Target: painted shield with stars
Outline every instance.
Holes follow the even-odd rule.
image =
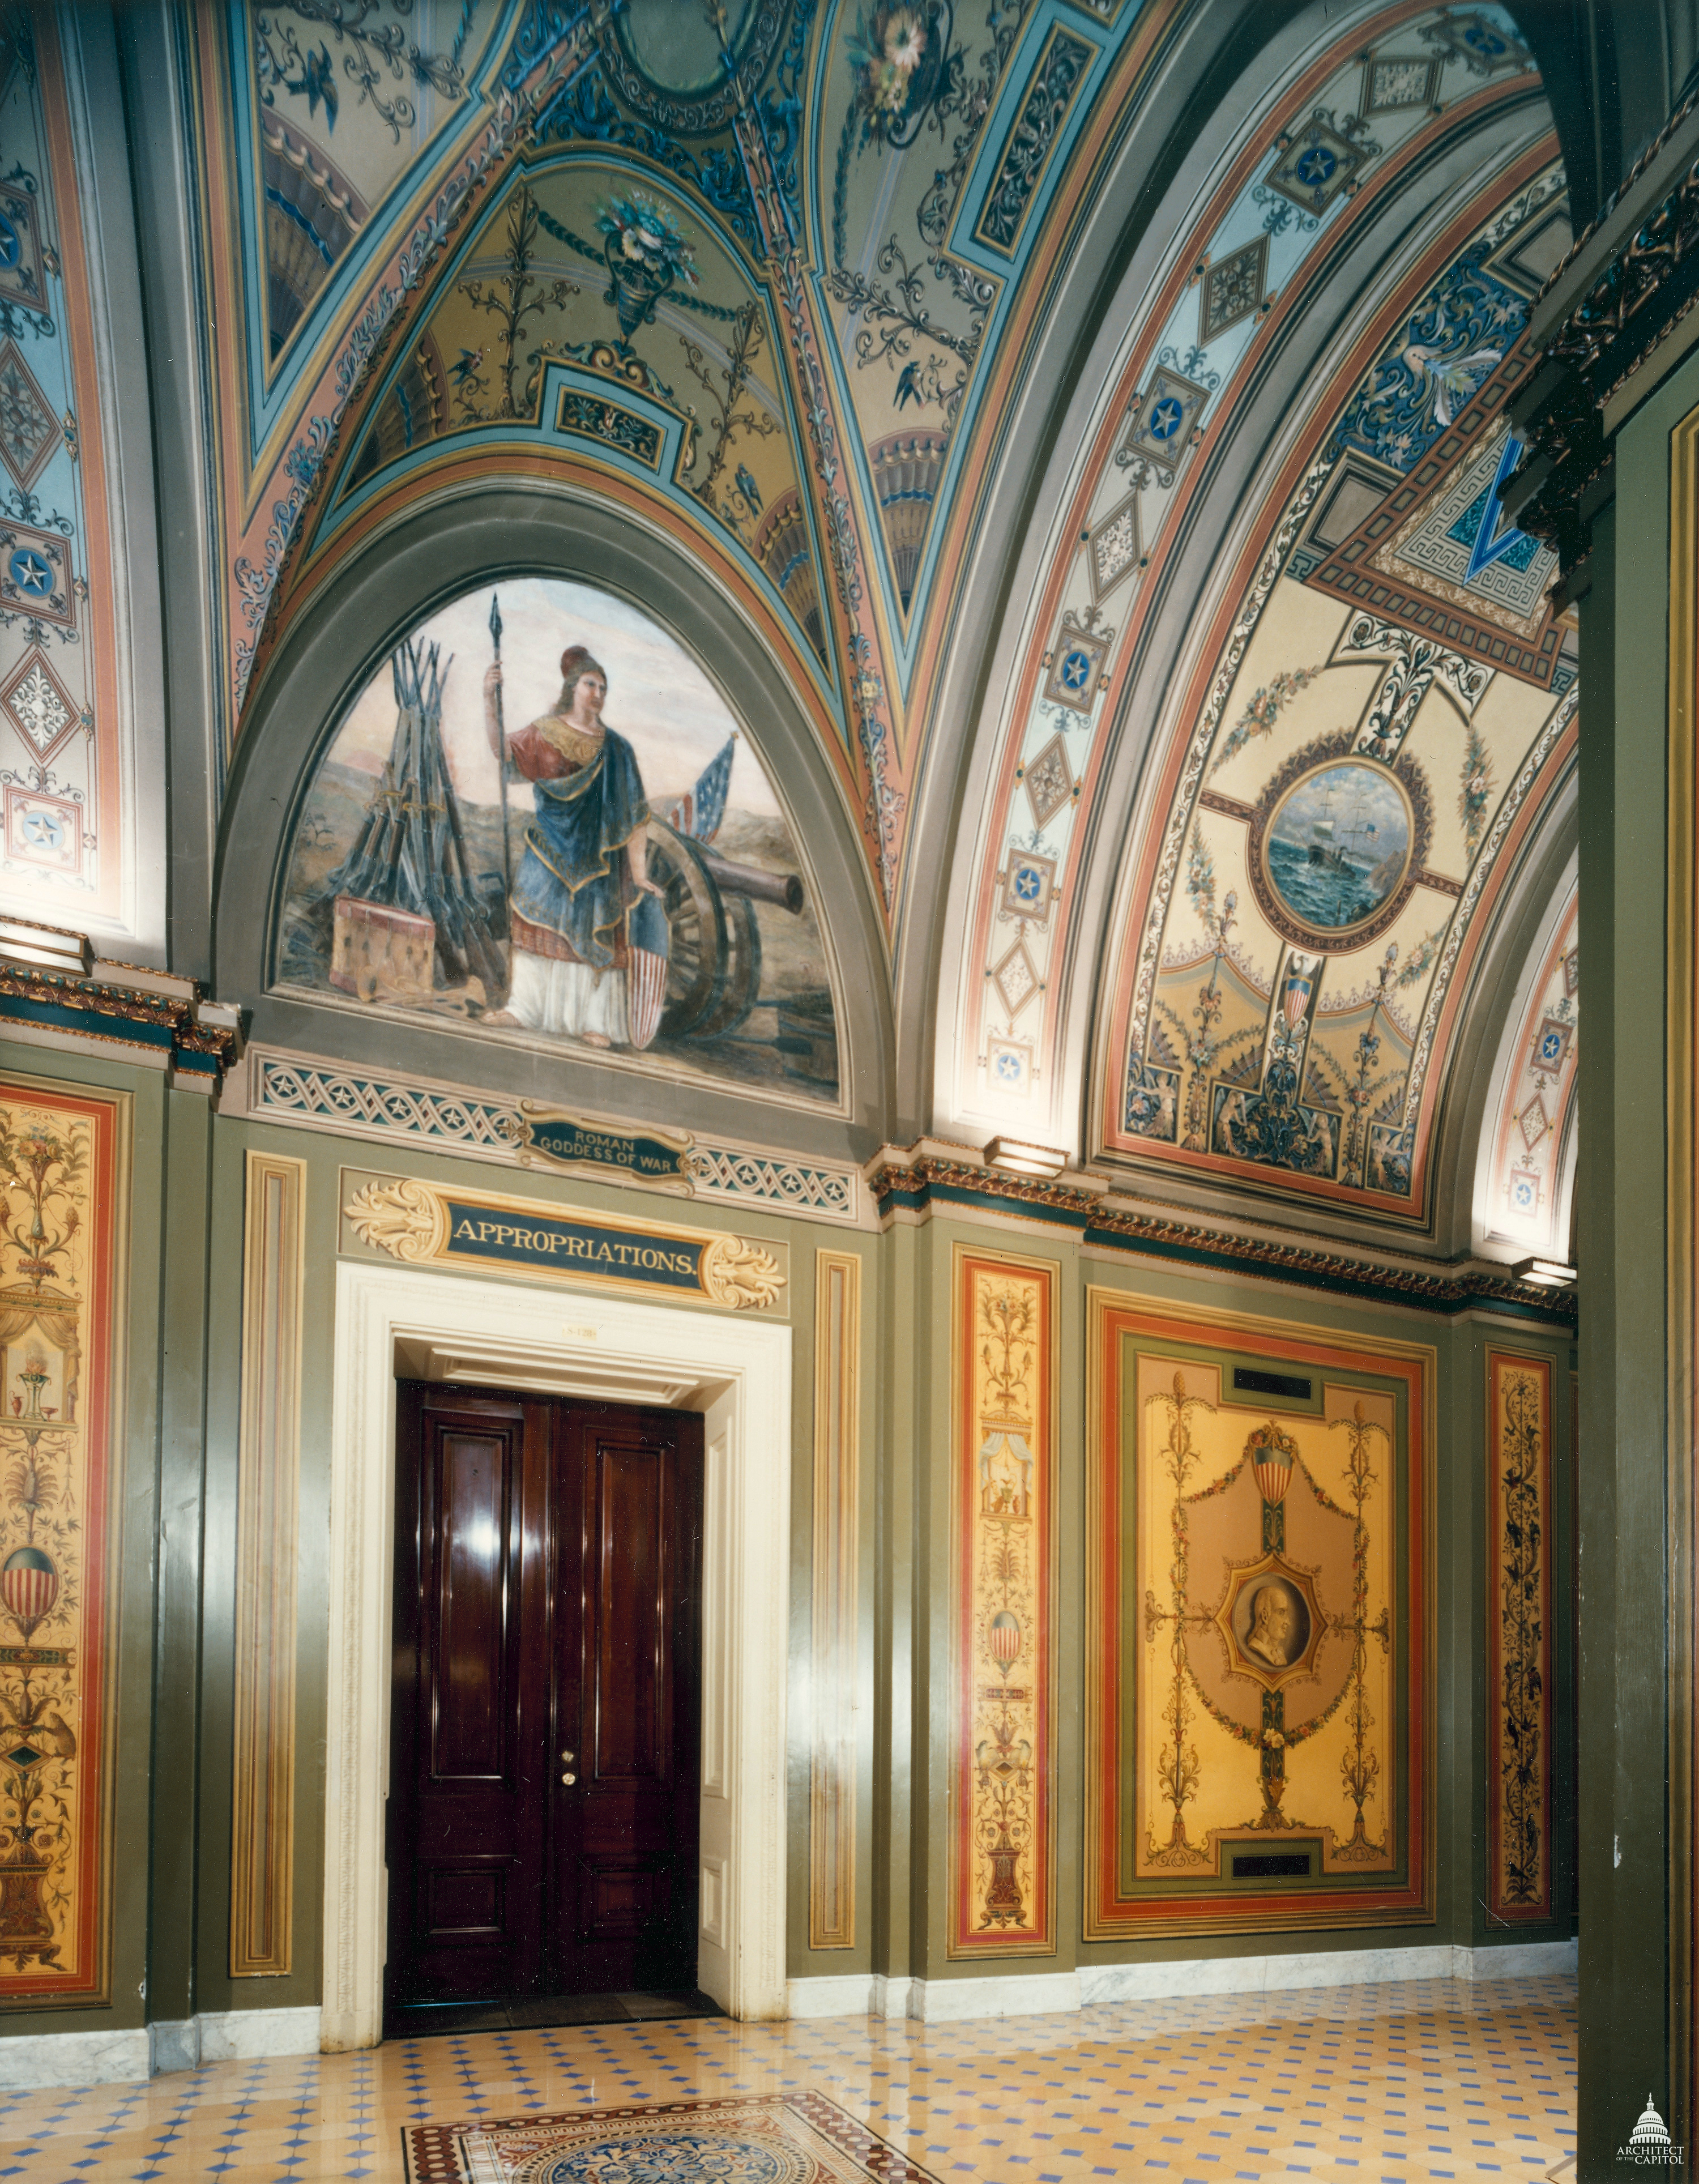
[[[1293,1443],[1271,1424],[1253,1435],[1247,1452],[1251,1455],[1255,1477],[1265,1502],[1277,1507],[1284,1499],[1290,1481],[1294,1456]]]
[[[1290,960],[1288,974],[1282,989],[1282,1010],[1288,1024],[1295,1028],[1303,1021],[1314,986],[1314,973],[1304,966],[1302,959],[1295,956]]]

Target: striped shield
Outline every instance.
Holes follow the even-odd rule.
[[[1263,1500],[1272,1506],[1278,1506],[1284,1497],[1291,1476],[1293,1456],[1272,1437],[1256,1441],[1253,1446],[1253,1469]]]
[[[1295,1028],[1304,1017],[1314,985],[1313,973],[1302,967],[1303,960],[1295,956],[1290,961],[1288,975],[1282,990],[1282,1010],[1287,1023]]]
[[[36,1624],[49,1613],[57,1597],[60,1581],[53,1563],[41,1549],[28,1546],[16,1548],[0,1568],[0,1596],[27,1638]]]
[[[1019,1622],[1011,1611],[1005,1609],[999,1612],[991,1621],[989,1632],[989,1647],[994,1658],[1005,1669],[1017,1657],[1021,1649],[1022,1635]]]
[[[670,931],[662,902],[655,895],[644,894],[632,905],[628,921],[629,958],[627,981],[628,1024],[631,1044],[638,1051],[646,1049],[657,1034],[666,1000]]]

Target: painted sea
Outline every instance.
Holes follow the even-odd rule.
[[[1410,825],[1407,808],[1397,787],[1386,773],[1366,762],[1349,760],[1319,770],[1299,783],[1282,803],[1265,838],[1264,854],[1270,883],[1290,912],[1307,925],[1322,931],[1339,931],[1357,925],[1374,913],[1401,883],[1410,854]]]

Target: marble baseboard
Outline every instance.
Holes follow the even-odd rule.
[[[787,1981],[787,2006],[788,2017],[795,2020],[866,2015],[873,2010],[872,1975],[822,1975]]]
[[[1077,1973],[1071,1971],[913,1981],[907,2012],[911,2018],[931,2023],[1043,2014],[1078,2012],[1082,2008],[1081,1979]]]
[[[1485,1947],[1433,1944],[1390,1949],[1310,1952],[1081,1967],[1078,1976],[1084,2006],[1128,2000],[1161,1999],[1172,1996],[1248,1994],[1301,1987],[1377,1984],[1410,1980],[1523,1978],[1575,1972],[1578,1945],[1572,1941]]]
[[[875,1974],[794,1980],[788,1986],[789,2014],[796,2019],[867,2015],[939,2022],[1072,2011],[1122,2001],[1268,1992],[1298,1988],[1378,1984],[1411,1980],[1456,1979],[1475,1981],[1575,1973],[1578,1943],[1571,1940],[1482,1947],[1432,1943],[1393,1949],[1308,1952],[1083,1966],[1078,1970],[927,1981]]]
[[[191,2070],[205,2063],[320,2052],[320,2010],[314,2007],[210,2013],[182,2020],[159,2020],[147,2026],[120,2031],[30,2033],[0,2038],[0,2091],[145,2081],[153,2076]]]
[[[13,2091],[44,2087],[146,2081],[150,2074],[150,2043],[148,2028],[138,2027],[125,2031],[22,2034],[0,2040],[0,2090]]]
[[[1079,1982],[1074,1973],[1035,1975],[933,1981],[879,1975],[791,1980],[788,1984],[788,2011],[793,2019],[868,2015],[937,2022],[1044,2013],[1077,2012],[1081,2006]]]
[[[200,2016],[200,2059],[203,2063],[320,2053],[321,2012],[315,2006],[209,2013]]]

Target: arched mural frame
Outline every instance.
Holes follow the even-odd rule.
[[[1153,607],[1138,653],[1118,664],[1095,734],[1109,752],[1067,883],[1075,902],[1065,950],[1046,972],[1059,1018],[1047,1095],[1033,1101],[1022,1128],[1088,1163],[1095,1162],[1103,1072],[1098,1008],[1112,972],[1121,906],[1119,861],[1189,665],[1194,633],[1221,596],[1226,540],[1243,542],[1270,477],[1317,375],[1330,375],[1376,311],[1390,259],[1407,268],[1435,220],[1464,226],[1483,168],[1500,176],[1532,157],[1551,130],[1540,86],[1524,77],[1487,110],[1442,130],[1400,185],[1328,245],[1327,302],[1312,289],[1230,409],[1215,419],[1196,460],[1206,482],[1147,582]],[[1148,220],[1134,227],[1112,187],[1101,191],[1092,243],[1098,285],[1085,297],[1086,320],[1046,335],[1022,393],[1032,407],[1031,465],[1011,462],[991,504],[1008,515],[983,522],[961,593],[988,606],[977,646],[965,644],[934,705],[942,740],[931,748],[916,801],[941,846],[935,871],[911,853],[898,984],[902,1017],[902,1095],[921,1102],[934,1131],[973,1142],[1015,1121],[964,1097],[960,1079],[978,1042],[957,1010],[961,994],[980,991],[983,969],[965,946],[972,901],[992,862],[975,840],[1007,731],[1006,703],[1039,627],[1026,630],[1024,599],[1042,586],[1053,554],[1076,535],[1064,521],[1083,443],[1098,421],[1133,321],[1164,263],[1165,241],[1223,159],[1195,142],[1164,183]],[[1253,135],[1264,109],[1263,77],[1294,77],[1353,25],[1363,33],[1383,10],[1368,4],[1337,18],[1310,8],[1284,19],[1211,84],[1217,106]],[[1235,1195],[1191,1176],[1186,1195],[1231,1205]],[[1129,131],[1122,171],[1135,171],[1143,142]],[[914,914],[929,885],[928,916]]]
[[[1243,402],[1218,422],[1217,443],[1201,451],[1206,481],[1152,588],[1158,600],[1144,653],[1112,691],[1108,712],[1111,747],[1078,872],[1078,920],[1060,986],[1067,998],[1059,1050],[1061,1112],[1079,1132],[1083,1160],[1114,1167],[1128,1188],[1152,1189],[1152,1175],[1101,1143],[1106,1083],[1122,1061],[1111,1033],[1109,1000],[1117,983],[1132,902],[1125,845],[1161,822],[1164,807],[1152,811],[1162,759],[1189,714],[1187,694],[1206,660],[1200,632],[1211,617],[1236,612],[1240,596],[1223,576],[1265,521],[1271,482],[1301,442],[1304,389],[1334,378],[1378,320],[1390,314],[1396,282],[1411,280],[1425,239],[1440,231],[1467,232],[1482,170],[1496,179],[1540,156],[1547,134],[1538,92],[1508,99],[1485,124],[1446,139],[1393,201],[1341,242],[1329,294],[1350,297],[1349,309],[1309,299]],[[1468,1100],[1484,963],[1496,964],[1501,919],[1520,881],[1507,871],[1494,884],[1496,902],[1475,944],[1474,971],[1457,1013],[1429,1141],[1429,1183],[1419,1212],[1386,1214],[1370,1206],[1303,1203],[1305,1229],[1381,1241],[1391,1248],[1468,1247],[1468,1205],[1457,1211],[1458,1114]],[[1248,1190],[1275,1222],[1290,1205],[1280,1185],[1188,1172],[1182,1187],[1165,1175],[1156,1188],[1221,1213],[1244,1207]],[[1542,806],[1515,868],[1545,855],[1551,812]],[[1563,793],[1554,781],[1542,793],[1557,810]]]
[[[518,482],[504,478],[421,497],[394,523],[360,543],[315,589],[251,698],[221,822],[214,883],[215,986],[251,1011],[250,1037],[266,1045],[441,1079],[461,1074],[490,1091],[677,1126],[680,1086],[644,1068],[410,1022],[398,1016],[365,1016],[276,987],[269,975],[287,861],[303,802],[347,709],[404,634],[432,613],[478,585],[541,576],[591,584],[625,599],[672,636],[716,685],[760,752],[805,861],[829,965],[840,1046],[839,1106],[808,1111],[711,1081],[689,1086],[689,1125],[819,1152],[870,1153],[882,1139],[893,1067],[888,973],[869,879],[830,760],[760,635],[700,566],[662,532],[605,504],[584,482],[565,476]]]

